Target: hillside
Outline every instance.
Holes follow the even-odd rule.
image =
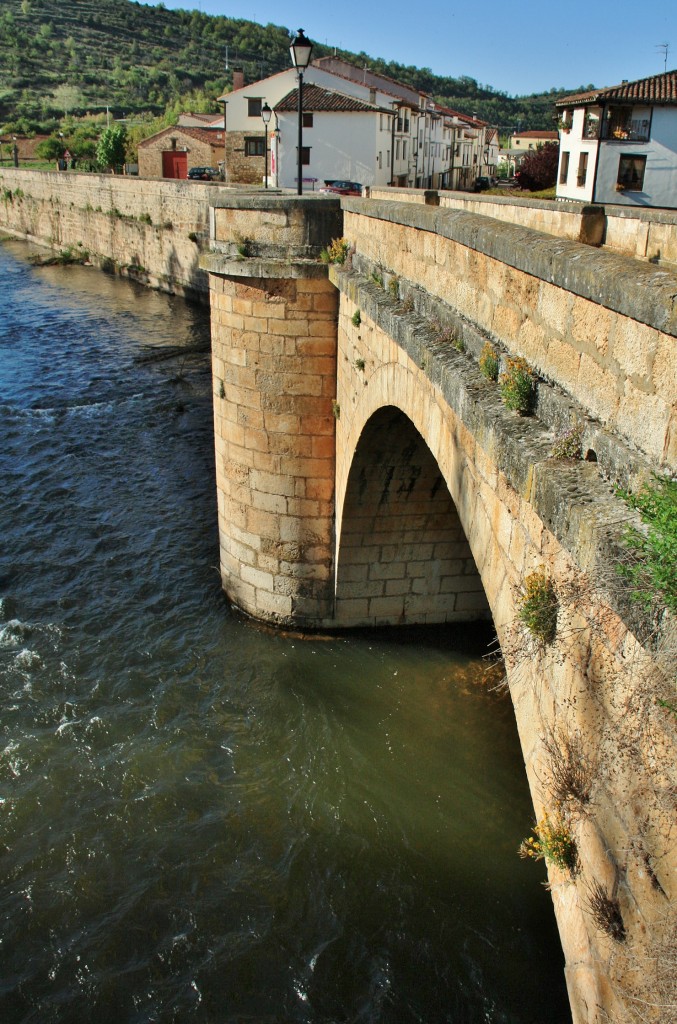
[[[249,81],[289,66],[289,29],[189,11],[149,7],[127,0],[2,0],[0,10],[0,123],[22,131],[55,128],[57,119],[67,114],[99,113],[109,107],[116,117],[147,113],[158,114],[177,102],[196,109],[217,109],[213,98],[231,86],[233,67],[243,67]],[[435,76],[431,71],[373,59],[367,55],[339,51],[341,55],[426,91],[446,105],[499,125],[506,130],[553,127],[553,102],[559,93],[512,98],[465,77]],[[318,56],[331,51],[318,43],[314,51]]]

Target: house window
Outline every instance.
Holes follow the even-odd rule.
[[[402,158],[405,159],[407,158],[407,140],[403,140],[402,149]]]
[[[313,128],[313,112],[302,112],[302,126],[305,128]]]
[[[265,138],[245,138],[244,143],[244,152],[246,157],[263,157],[265,154]]]
[[[577,178],[577,184],[580,188],[585,185],[587,175],[588,157],[588,152],[581,152],[579,156],[579,160]]]
[[[570,152],[562,152],[561,159],[559,181],[560,184],[566,184],[568,176],[570,155]]]
[[[386,167],[390,167],[391,162],[390,157],[390,151],[388,148],[386,156]]]
[[[399,161],[400,157],[400,152],[401,148],[400,141],[399,139],[396,139],[395,144],[395,157],[396,161]]]
[[[248,98],[248,116],[261,118],[262,102],[262,98]]]
[[[646,156],[624,155],[620,155],[617,183],[617,190],[622,191],[643,191],[643,187],[646,163]]]
[[[311,147],[303,146],[301,148],[301,164],[304,166],[308,166],[310,163],[310,151]]]
[[[380,151],[378,152],[377,161],[377,166],[380,170],[382,166],[382,152]]]

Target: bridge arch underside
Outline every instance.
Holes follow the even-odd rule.
[[[425,441],[408,416],[395,406],[385,406],[374,412],[363,428],[350,467],[340,521],[336,570],[336,623],[362,626],[491,620],[491,613],[482,582],[454,502],[441,469]]]

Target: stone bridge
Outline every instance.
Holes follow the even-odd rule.
[[[267,197],[218,198],[210,211],[211,252],[200,260],[210,280],[221,573],[229,599],[247,614],[278,625],[317,629],[492,619],[502,648],[536,815],[559,819],[577,846],[578,866],[572,871],[549,864],[549,878],[566,961],[567,978],[574,1022],[664,1020],[665,999],[674,999],[677,800],[675,715],[656,701],[674,698],[674,623],[667,615],[651,623],[629,602],[613,566],[619,555],[619,531],[630,516],[614,485],[635,489],[654,472],[674,472],[677,459],[676,367],[677,279],[673,273],[587,245],[468,212],[394,200]],[[489,342],[505,368],[513,357],[525,358],[537,379],[532,415],[520,416],[504,407],[496,384],[480,373],[480,353]],[[551,643],[538,642],[518,623],[522,599],[535,571],[546,579],[557,600],[557,634]],[[582,460],[551,458],[552,438],[574,424],[582,428]],[[317,258],[332,239],[343,237],[350,248],[345,262],[325,264]],[[557,779],[580,767],[585,783],[563,793]]]

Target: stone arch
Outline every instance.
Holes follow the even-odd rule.
[[[496,468],[427,378],[414,367],[390,362],[377,368],[337,424],[336,512],[336,623],[340,625],[457,621],[492,617],[500,638],[503,626],[514,618],[512,591],[508,581],[516,575],[500,537],[509,544],[513,517],[498,493]],[[440,563],[425,577],[424,558]],[[371,558],[380,564],[365,572]],[[413,495],[416,511],[406,508]],[[409,493],[412,473],[417,476]]]
[[[444,477],[426,442],[408,417],[394,406],[384,406],[372,415],[364,427],[352,459],[343,506],[342,531],[337,547],[336,584],[336,614],[339,621],[348,615],[356,625],[406,624],[490,619],[490,612],[480,577]]]

